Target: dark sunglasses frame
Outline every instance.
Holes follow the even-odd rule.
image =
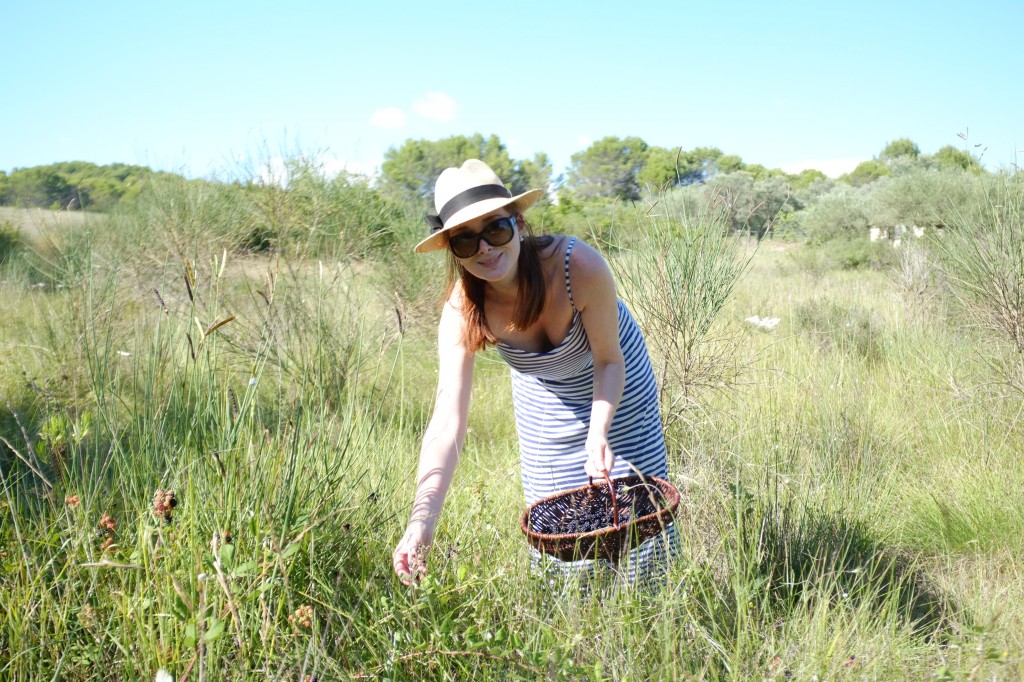
[[[511,242],[515,235],[517,224],[515,216],[507,216],[495,220],[487,224],[478,232],[464,232],[448,237],[447,246],[456,257],[464,259],[473,257],[479,250],[481,239],[493,247],[502,246]]]

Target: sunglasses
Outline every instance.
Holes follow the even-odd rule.
[[[515,232],[516,222],[514,217],[503,217],[485,225],[483,229],[478,232],[461,232],[448,238],[448,247],[455,256],[463,259],[470,258],[478,252],[481,240],[485,241],[490,245],[494,247],[505,245],[513,239]]]

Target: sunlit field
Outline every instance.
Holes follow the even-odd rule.
[[[492,350],[478,358],[469,433],[423,582],[405,587],[391,572],[391,553],[409,515],[420,436],[430,414],[436,381],[435,326],[447,263],[437,254],[411,258],[418,222],[399,215],[389,233],[362,234],[358,249],[314,249],[298,237],[288,249],[231,248],[212,222],[247,224],[245,214],[181,187],[140,208],[64,225],[57,214],[26,227],[0,216],[22,234],[0,262],[0,487],[0,679],[154,679],[161,668],[176,680],[283,679],[903,680],[1018,679],[1024,677],[1024,489],[1021,356],[1011,337],[1000,336],[967,287],[974,262],[962,243],[937,235],[877,244],[875,267],[844,269],[822,248],[802,242],[727,237],[711,216],[647,208],[590,238],[608,253],[624,297],[644,326],[660,380],[672,480],[684,495],[677,519],[684,550],[663,584],[642,591],[609,574],[587,589],[533,577],[519,522],[523,501],[507,368]],[[1020,189],[1013,205],[1020,250]]]

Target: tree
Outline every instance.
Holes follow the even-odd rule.
[[[827,181],[827,176],[820,170],[808,168],[802,171],[799,174],[788,176],[787,180],[792,188],[796,191],[808,189],[812,185],[817,182],[823,181]]]
[[[6,182],[5,199],[10,204],[29,207],[58,208],[65,206],[76,194],[74,188],[58,173],[48,166],[39,166],[35,167],[14,169]]]
[[[869,160],[861,163],[852,171],[840,177],[840,181],[857,187],[865,185],[873,181],[890,174],[889,168],[884,164],[876,160]]]
[[[682,154],[680,162],[681,174],[681,184],[686,185],[705,182],[720,172],[724,172],[718,164],[723,157],[722,151],[714,147],[697,147]],[[731,160],[726,163],[731,166]]]
[[[37,207],[66,208],[73,202],[79,208],[103,211],[111,208],[126,197],[131,200],[136,197],[145,180],[161,173],[156,173],[147,167],[118,164],[99,166],[90,162],[74,161],[33,167],[15,169],[6,179],[0,178],[0,204],[14,204]]]
[[[513,176],[510,189],[515,195],[534,188],[542,188],[546,192],[551,181],[552,171],[552,164],[546,153],[539,152],[530,160],[520,160]]]
[[[934,155],[934,158],[942,168],[955,168],[963,170],[971,170],[976,171],[980,170],[980,164],[976,158],[966,151],[958,149],[951,145],[946,145],[938,150]]]
[[[478,133],[471,136],[458,135],[436,141],[408,139],[401,147],[388,149],[382,164],[383,188],[386,193],[404,200],[424,202],[432,196],[436,179],[445,168],[461,166],[466,159],[477,158],[488,164],[503,181],[514,195],[533,187],[546,187],[550,181],[551,164],[546,154],[538,153],[532,161],[516,162],[510,157],[506,147],[495,134],[485,138]]]
[[[680,150],[672,150],[662,147],[654,146],[647,149],[646,156],[643,167],[637,172],[637,181],[641,187],[657,191],[663,191],[673,186],[680,184],[677,163],[677,159],[680,154]]]
[[[706,184],[705,193],[709,200],[720,206],[734,230],[762,237],[768,232],[776,221],[785,214],[794,212],[802,208],[802,204],[795,198],[789,185],[784,178],[776,176],[757,179],[746,170],[733,173],[718,175]]]
[[[713,162],[718,172],[727,174],[745,170],[746,166],[739,155],[721,155]]]
[[[610,136],[598,141],[585,150],[572,155],[571,159],[572,163],[566,183],[567,190],[578,197],[611,197],[627,200],[637,200],[640,196],[639,173],[646,163],[647,144],[638,137],[621,138]]]
[[[902,157],[906,157],[917,158],[920,154],[920,149],[914,142],[907,138],[900,138],[888,143],[879,156],[879,160],[886,162]]]

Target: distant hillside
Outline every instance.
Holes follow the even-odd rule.
[[[16,168],[10,174],[0,171],[0,206],[11,206],[29,208],[106,211],[123,201],[131,201],[138,195],[147,178],[156,175],[174,175],[169,173],[154,171],[147,167],[117,163],[102,166],[87,162],[76,161],[26,168]]]

